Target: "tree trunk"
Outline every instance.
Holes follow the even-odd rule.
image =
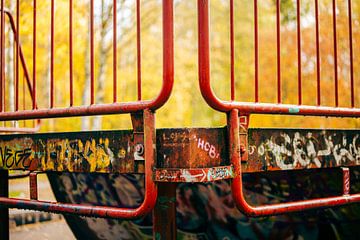
[[[100,32],[99,53],[99,71],[97,81],[97,87],[96,102],[104,103],[105,91],[105,87],[106,77],[105,79],[106,71],[106,62],[109,50],[108,43],[106,43],[105,38],[108,32],[108,27],[112,19],[109,13],[111,12],[112,6],[105,6],[105,1],[103,0],[101,2],[101,28]],[[93,122],[93,130],[100,130],[102,127],[102,117],[103,116],[99,115],[94,117]]]

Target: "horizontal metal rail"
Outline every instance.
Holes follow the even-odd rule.
[[[353,44],[352,21],[352,10],[351,0],[348,1],[349,50],[350,62],[350,85],[351,99],[350,103],[351,107],[340,107],[339,104],[338,55],[338,49],[336,9],[336,0],[332,1],[333,30],[334,64],[334,98],[335,102],[334,106],[327,106],[322,104],[321,97],[321,79],[320,70],[321,66],[320,57],[319,24],[319,13],[318,0],[315,1],[316,53],[316,85],[317,90],[316,105],[304,105],[303,100],[303,91],[301,55],[302,48],[301,29],[301,11],[300,0],[296,0],[297,34],[297,68],[298,72],[297,83],[298,87],[297,92],[298,104],[283,104],[282,99],[281,64],[280,19],[280,0],[276,0],[276,45],[277,83],[276,88],[272,89],[277,93],[277,102],[261,102],[259,94],[259,38],[258,15],[258,1],[254,0],[254,39],[255,77],[253,84],[255,91],[254,96],[255,102],[245,102],[236,100],[235,81],[234,26],[234,1],[230,1],[230,74],[231,72],[230,80],[231,96],[229,100],[223,100],[218,98],[214,92],[211,84],[210,69],[210,43],[211,39],[209,30],[210,26],[209,9],[209,0],[198,0],[198,41],[199,49],[198,53],[199,75],[199,81],[201,93],[208,104],[213,108],[219,111],[228,112],[233,109],[237,109],[244,114],[256,113],[261,114],[278,114],[301,115],[331,116],[348,117],[360,117],[360,109],[355,106],[354,56],[353,51]]]
[[[143,151],[144,147],[142,133],[136,134],[130,130],[120,131],[101,131],[34,134],[12,134],[0,136],[0,170],[17,170],[37,172],[50,172],[130,174],[144,174],[143,166],[144,160]],[[283,129],[265,128],[253,129],[249,128],[247,132],[240,132],[242,150],[242,172],[247,173],[318,169],[360,166],[360,130],[356,129],[349,130],[329,129]],[[229,165],[227,133],[226,128],[170,128],[156,130],[157,155],[157,166],[153,171],[154,180],[164,182],[206,182],[232,178],[234,174],[233,167]],[[136,140],[135,135],[140,135],[140,139]]]
[[[256,217],[275,215],[319,208],[324,208],[344,205],[347,204],[360,202],[360,194],[349,194],[350,188],[349,172],[345,170],[346,177],[343,178],[344,189],[342,196],[331,197],[307,200],[292,202],[258,206],[251,206],[246,200],[243,192],[242,173],[239,131],[240,131],[239,122],[239,113],[236,108],[229,113],[229,147],[230,161],[234,168],[234,177],[231,185],[234,200],[240,211],[249,216]]]
[[[155,130],[155,120],[154,115],[150,110],[145,110],[143,115],[144,125],[144,158],[146,159],[145,164],[145,193],[144,199],[140,206],[134,209],[130,208],[122,208],[102,206],[87,206],[79,204],[72,204],[51,202],[32,200],[0,197],[0,205],[5,207],[37,210],[56,213],[71,214],[93,217],[112,218],[132,219],[141,217],[149,213],[155,206],[157,199],[157,186],[153,179],[153,170],[155,166],[156,152],[154,145],[156,141]],[[37,197],[32,198],[36,199]]]
[[[75,106],[74,101],[74,75],[73,71],[74,67],[74,24],[73,1],[69,1],[69,37],[68,41],[69,53],[69,89],[62,90],[69,93],[69,106],[64,108],[55,107],[55,82],[54,78],[55,64],[54,64],[56,44],[55,43],[55,4],[56,0],[51,0],[50,21],[51,26],[50,33],[50,79],[49,106],[46,108],[40,108],[37,103],[37,68],[36,64],[37,60],[37,38],[38,33],[37,24],[38,13],[36,0],[34,0],[32,9],[33,19],[32,25],[33,31],[32,62],[32,97],[33,105],[31,109],[20,110],[18,105],[19,97],[18,84],[15,84],[16,90],[15,97],[16,101],[15,111],[6,111],[2,108],[0,112],[0,121],[21,120],[32,119],[83,116],[113,114],[130,113],[148,109],[155,110],[162,106],[168,99],[172,91],[174,70],[173,61],[173,2],[169,0],[163,0],[163,14],[162,18],[163,26],[163,78],[161,90],[157,96],[151,100],[143,100],[141,92],[142,85],[141,72],[141,14],[140,1],[136,1],[136,17],[137,71],[137,88],[138,94],[137,101],[127,102],[120,102],[117,95],[118,88],[117,79],[118,58],[117,29],[117,1],[113,0],[113,15],[112,38],[113,60],[112,64],[113,70],[113,80],[112,84],[113,96],[112,103],[95,102],[95,24],[94,1],[91,0],[89,4],[90,10],[90,34],[89,38],[90,44],[89,48],[90,56],[89,62],[90,74],[89,78],[90,84],[89,91],[90,101],[90,105],[81,105]],[[16,62],[19,58],[24,63],[25,61],[20,48],[21,37],[19,33],[20,24],[19,23],[20,10],[19,5],[21,1],[17,1],[16,15],[17,15],[16,23],[9,12],[1,8],[1,24],[5,25],[4,17],[5,13],[9,16],[11,25],[16,36],[15,46],[18,50],[16,56]],[[5,46],[2,41],[1,49],[2,59],[4,60]],[[15,70],[17,83],[19,80],[19,70],[17,66]],[[6,103],[3,95],[0,96],[2,106]],[[4,71],[2,71],[1,79],[0,83],[4,83]],[[1,39],[4,38],[5,32],[3,27],[1,34]],[[25,70],[26,79],[30,79],[29,73]],[[5,61],[2,61],[2,69],[4,70]]]

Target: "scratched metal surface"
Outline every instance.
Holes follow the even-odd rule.
[[[226,144],[225,146],[226,132],[226,128],[186,128],[182,129],[165,129],[157,131],[158,168],[206,168],[224,165],[228,162],[227,159],[228,154]]]
[[[356,239],[360,234],[360,204],[355,204],[344,207],[311,211],[265,218],[249,218],[244,215],[235,207],[231,192],[230,181],[218,181],[211,183],[186,183],[178,184],[176,191],[176,211],[178,240],[197,239],[201,240],[208,239]],[[255,205],[297,200],[328,196],[339,194],[342,190],[341,181],[341,172],[337,169],[311,169],[313,170],[258,173],[246,174],[244,178],[245,194],[248,201]],[[58,202],[84,203],[92,205],[111,205],[123,207],[135,207],[142,201],[144,190],[143,175],[89,174],[62,173],[50,175],[51,184]],[[65,216],[68,223],[77,239],[152,239],[152,217],[148,216],[135,221],[127,221],[108,219],[83,218],[72,216]],[[360,168],[352,168],[351,173],[352,184],[350,192],[360,192]],[[174,199],[158,199],[162,202]]]
[[[124,173],[143,172],[143,162],[144,158],[135,149],[137,143],[134,142],[132,131],[118,131],[82,132],[65,133],[43,134],[13,135],[4,135],[0,137],[0,168],[5,169],[41,171],[74,172],[91,172]],[[224,142],[226,132],[224,128],[217,129],[162,129],[157,131],[158,167],[184,168],[203,167],[210,167],[224,165],[226,161],[227,151]]]
[[[110,132],[86,132],[24,135],[5,135],[1,136],[0,145],[0,156],[1,154],[0,168],[39,171],[58,171],[81,172],[134,172],[134,152],[130,145],[134,145],[132,140],[130,131],[114,131]]]
[[[245,166],[245,171],[248,172],[278,170],[287,170],[317,168],[323,168],[345,166],[352,166],[360,164],[360,131],[356,130],[322,130],[300,129],[249,129],[249,141],[248,152],[249,159]]]
[[[15,135],[4,135],[0,137],[0,168],[7,169],[18,169],[44,171],[123,173],[143,172],[143,157],[135,151],[136,143],[134,141],[132,131],[118,131],[84,132],[47,134]],[[249,129],[248,161],[244,162],[244,172],[306,169],[311,168],[321,168],[360,165],[360,131],[352,130],[317,130],[285,129]],[[157,129],[157,168],[164,169],[192,169],[211,168],[228,165],[227,134],[226,128],[186,128],[182,129]],[[231,177],[231,169],[220,167],[219,176],[224,174]],[[194,175],[199,175],[199,170],[189,171],[189,178],[199,179]],[[175,171],[173,175],[179,174]],[[169,177],[173,173],[169,172]]]

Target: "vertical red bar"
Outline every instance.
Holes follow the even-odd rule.
[[[55,0],[51,0],[51,34],[50,39],[51,43],[50,50],[50,108],[53,108],[54,106],[54,31],[55,25],[54,27],[55,17],[55,12],[54,10]]]
[[[138,99],[139,100],[143,99],[142,98],[141,85],[142,87],[141,81],[142,83],[141,68],[141,21],[140,4],[140,0],[136,0],[136,8],[137,26],[137,75],[138,79],[137,83]]]
[[[259,101],[259,97],[258,90],[259,89],[258,82],[258,7],[257,0],[254,0],[254,42],[255,54],[254,59],[255,57],[255,102],[257,102]]]
[[[3,85],[2,92],[3,90],[2,96],[3,94],[3,111],[6,112],[6,63],[5,56],[6,46],[6,42],[5,37],[6,39],[6,32],[4,35],[4,43],[3,47],[4,51],[4,58],[3,62],[4,66],[4,72]],[[5,26],[6,28],[5,24],[6,24],[4,21],[4,32],[5,30]],[[6,128],[6,122],[3,123]],[[5,16],[3,17],[5,18]],[[3,20],[5,21],[5,19]]]
[[[163,68],[163,79],[170,83],[165,89],[164,93],[165,92],[171,91],[174,75],[174,22],[173,18],[174,13],[173,8],[173,0],[163,0],[163,13],[162,11],[163,19],[163,30],[162,37],[163,47],[162,56]],[[164,99],[165,100],[166,96]]]
[[[318,0],[315,0],[315,13],[316,29],[315,27],[316,35],[316,67],[317,71],[316,75],[317,83],[317,105],[320,106],[321,104],[321,68],[320,70],[321,62],[320,55],[319,36],[319,5]]]
[[[117,0],[113,0],[113,101],[114,103],[117,102]]]
[[[37,14],[36,10],[37,6],[36,0],[33,0],[33,5],[34,3],[33,10],[33,80],[32,99],[32,108],[35,109],[36,107],[36,40],[36,32]]]
[[[333,9],[333,32],[334,50],[334,71],[335,89],[335,106],[338,107],[338,70],[337,51],[337,21],[336,12],[337,8],[336,4],[336,0],[333,0],[333,5],[332,3]]]
[[[20,22],[20,0],[17,0],[16,7],[16,58],[15,83],[15,111],[18,111],[19,109],[19,64],[20,46],[20,26],[19,28]]]
[[[38,200],[38,194],[37,177],[37,173],[35,172],[31,172],[29,176],[30,195],[30,199],[33,200]]]
[[[69,0],[69,69],[70,87],[70,106],[73,106],[73,0]]]
[[[298,104],[301,105],[302,103],[302,81],[301,56],[301,9],[300,0],[297,0],[296,4],[297,10],[297,42],[298,60]]]
[[[95,76],[94,59],[94,54],[95,56],[94,49],[94,0],[90,0],[90,72],[91,70],[90,77],[90,92],[91,90],[90,99],[91,105],[93,105],[95,103],[94,98],[94,80]]]
[[[352,30],[352,1],[350,0],[348,0],[348,9],[349,27],[349,41],[350,59],[350,72],[351,90],[351,107],[354,107],[355,105],[355,99],[354,86],[354,82],[353,63],[353,49]]]
[[[280,103],[282,102],[281,89],[281,51],[280,53],[281,42],[280,23],[281,25],[280,18],[280,0],[277,0],[276,3],[276,14],[277,40],[277,99],[278,103]]]
[[[26,108],[26,102],[25,87],[25,80],[23,76],[22,81],[22,89],[23,103],[23,110],[27,109]],[[25,120],[24,123],[25,125]]]
[[[0,96],[0,111],[3,111],[3,83],[5,80],[5,71],[4,67],[5,63],[5,38],[5,32],[4,28],[5,24],[4,5],[4,0],[1,0],[1,25],[0,44],[1,51],[0,62],[1,66],[0,67],[0,89],[1,87]]]
[[[235,99],[235,76],[234,69],[235,65],[234,60],[234,21],[234,4],[233,0],[230,0],[230,49],[231,47],[230,52],[231,70],[231,100],[234,101]]]

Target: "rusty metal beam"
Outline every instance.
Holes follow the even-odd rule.
[[[144,158],[143,154],[144,146],[142,138],[143,132],[136,126],[134,131],[112,131],[41,134],[6,135],[0,136],[0,169],[67,172],[135,173],[144,173]],[[240,131],[241,148],[243,168],[244,172],[253,172],[341,167],[360,165],[360,130],[322,130],[300,129],[249,129]],[[172,181],[177,182],[210,181],[219,180],[218,177],[203,179],[204,175],[221,176],[221,179],[231,178],[231,171],[227,146],[227,134],[225,128],[186,128],[182,129],[157,129],[157,169],[154,175],[157,181],[166,182]],[[191,179],[185,177],[189,174]],[[246,122],[242,125],[246,128]]]

